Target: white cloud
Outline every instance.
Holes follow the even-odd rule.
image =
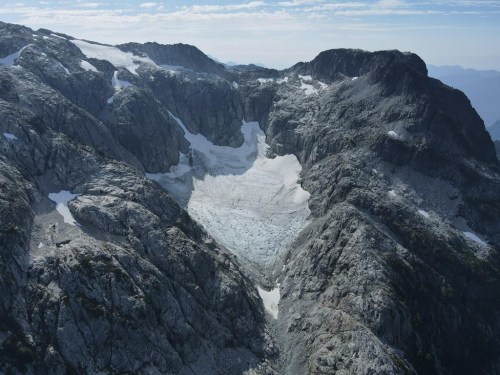
[[[187,7],[183,7],[182,9],[190,11],[197,13],[205,13],[223,11],[230,11],[250,9],[261,7],[267,4],[263,1],[254,1],[247,3],[236,4],[220,5],[195,5]]]
[[[87,8],[97,8],[103,5],[105,5],[104,3],[92,2],[78,2],[78,7]]]
[[[332,48],[359,48],[373,50],[398,48],[418,52],[424,57],[442,56],[435,63],[460,64],[464,57],[473,50],[477,61],[487,61],[491,68],[500,68],[500,51],[498,47],[500,43],[500,25],[484,27],[485,31],[478,37],[482,24],[465,27],[461,22],[464,17],[489,17],[494,21],[496,7],[483,8],[463,6],[466,1],[460,1],[461,5],[451,5],[451,0],[410,2],[391,0],[374,1],[362,0],[347,1],[307,0],[290,0],[237,2],[223,5],[207,5],[203,2],[190,6],[161,8],[162,2],[142,3],[131,9],[120,8],[81,6],[85,4],[101,4],[82,0],[63,6],[59,5],[17,6],[13,4],[0,4],[0,17],[3,21],[20,23],[35,28],[47,28],[81,38],[112,44],[130,41],[170,43],[182,42],[197,45],[200,49],[225,61],[231,60],[241,62],[261,62],[271,67],[284,67],[300,60],[309,60],[322,50]],[[457,23],[453,24],[455,12],[463,16]],[[435,3],[442,4],[436,8]]]
[[[141,3],[139,6],[142,8],[151,8],[155,7],[160,4],[159,3],[153,2],[144,2],[146,3]]]
[[[379,0],[376,4],[377,7],[385,8],[389,8],[400,7],[406,5],[403,1],[399,0]]]

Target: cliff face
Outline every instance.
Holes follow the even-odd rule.
[[[1,23],[0,36],[0,372],[46,374],[84,373],[343,374],[494,374],[500,372],[500,261],[500,170],[495,148],[480,118],[462,93],[428,77],[424,62],[414,54],[386,51],[330,50],[281,72],[264,69],[228,70],[193,47],[130,44],[114,47],[84,42],[45,30],[37,31]],[[196,185],[220,177],[231,187],[255,165],[270,163],[277,156],[297,158],[302,168],[300,181],[311,213],[304,230],[294,234],[295,241],[258,275],[212,238],[209,224],[204,230],[184,210]],[[249,138],[241,130],[242,120],[259,122],[267,141],[266,158],[249,153],[243,168],[228,156],[248,146]],[[277,319],[267,316],[255,285],[258,280],[264,287],[278,286],[281,296]],[[172,195],[143,175],[170,171]],[[231,164],[230,173],[219,165]]]
[[[10,48],[21,50],[15,66],[0,66],[0,172],[1,195],[0,206],[0,291],[0,372],[49,374],[113,372],[140,373],[198,373],[202,371],[236,373],[256,367],[271,353],[264,325],[264,311],[254,286],[242,272],[232,255],[220,247],[157,185],[144,177],[143,171],[165,169],[178,161],[182,132],[137,75],[107,62],[88,59],[95,70],[87,70],[81,60],[88,60],[72,42],[52,35],[24,36],[26,29],[2,23],[0,37],[4,46],[11,40],[22,40]],[[127,77],[136,85],[117,89],[112,80],[115,69],[123,82]]]
[[[261,117],[269,142],[278,153],[295,153],[303,165],[302,186],[311,193],[310,207],[315,221],[302,235],[284,261],[285,271],[280,277],[282,294],[279,324],[289,373],[306,372],[320,374],[343,372],[354,373],[497,373],[499,364],[499,344],[492,330],[498,329],[499,287],[498,268],[500,182],[494,148],[481,120],[463,94],[427,77],[414,55],[407,62],[392,58],[393,51],[384,56],[379,52],[373,59],[385,62],[371,69],[359,68],[353,74],[366,73],[355,79],[346,77],[308,96],[299,90],[281,85],[275,88],[271,107]],[[333,51],[324,62],[322,56],[300,68],[301,73],[321,74],[314,68],[350,58],[351,51]],[[490,244],[470,241],[464,233],[482,233]],[[345,73],[345,66],[332,64],[330,77]],[[309,76],[307,83],[316,87],[317,81]],[[261,89],[263,98],[270,94]]]

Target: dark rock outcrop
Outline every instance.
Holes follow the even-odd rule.
[[[390,65],[400,63],[405,65],[422,74],[427,74],[427,69],[425,64],[417,55],[410,53],[403,53],[397,50],[391,51],[380,51],[371,53],[363,50],[343,49],[332,49],[320,53],[316,58],[309,62],[305,63],[299,63],[290,68],[288,71],[311,76],[316,79],[327,82],[331,82],[348,77],[358,77],[370,72],[385,68]]]

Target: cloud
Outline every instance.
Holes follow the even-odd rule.
[[[484,34],[479,38],[485,46],[484,51],[476,51],[488,57],[500,55],[499,49],[500,41],[500,26],[494,22],[498,3],[478,0],[482,5],[476,7],[476,1],[461,0],[421,0],[417,1],[387,0],[374,1],[370,0],[257,0],[245,2],[238,0],[228,3],[216,5],[204,0],[189,6],[176,0],[171,0],[165,8],[161,8],[164,1],[143,2],[129,8],[119,8],[111,3],[80,1],[62,5],[58,2],[33,6],[19,6],[6,2],[0,4],[0,17],[3,21],[20,23],[35,28],[47,28],[80,38],[113,44],[129,41],[171,43],[182,42],[196,45],[203,50],[224,60],[234,60],[244,62],[261,61],[267,65],[284,67],[300,59],[307,60],[322,50],[334,47],[372,49],[390,49],[397,48],[430,54],[430,44],[437,51],[449,51],[452,44],[464,54],[479,43],[474,30],[484,28]],[[481,22],[471,22],[464,26],[464,16]],[[484,27],[483,17],[489,17],[491,23]],[[175,8],[175,1],[181,6]]]
[[[377,8],[378,7],[383,8],[391,8],[404,6],[406,5],[403,1],[399,0],[381,0],[376,3]]]
[[[92,2],[78,2],[77,6],[79,7],[86,8],[96,8],[105,5],[104,3]]]
[[[224,11],[231,11],[249,9],[253,9],[261,7],[267,4],[263,1],[254,1],[247,3],[234,4],[222,5],[198,5],[186,6],[181,9],[183,9],[198,13],[204,13]]]
[[[139,7],[144,8],[151,8],[155,7],[159,5],[159,3],[153,2],[144,2],[146,3],[141,3],[139,6]]]
[[[294,7],[308,4],[312,4],[320,2],[322,0],[294,0],[290,1],[286,1],[278,2],[277,5],[284,7]]]

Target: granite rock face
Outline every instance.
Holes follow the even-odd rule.
[[[243,272],[232,255],[220,247],[156,184],[143,175],[145,169],[167,168],[176,162],[181,144],[182,130],[174,124],[167,110],[156,103],[147,88],[129,88],[118,93],[113,103],[96,117],[89,105],[81,105],[60,87],[31,70],[40,65],[31,58],[39,55],[27,47],[20,54],[14,66],[0,66],[0,195],[0,289],[0,372],[40,374],[93,373],[175,373],[179,374],[212,373],[260,373],[269,368],[265,360],[273,355],[272,344],[264,324],[264,310],[254,285]],[[62,190],[77,194],[75,199],[56,204],[47,197]],[[2,33],[18,32],[16,26],[1,24]],[[147,145],[164,150],[155,157],[148,154]],[[104,90],[103,97],[113,94],[110,83],[108,92]],[[135,137],[137,143],[127,142],[127,137]],[[69,224],[68,215],[76,221],[76,225]],[[47,70],[56,63],[47,61]],[[47,42],[39,42],[43,51]]]
[[[311,193],[310,207],[315,219],[283,261],[285,272],[278,273],[282,295],[278,325],[283,342],[285,373],[331,374],[336,373],[377,373],[466,374],[476,372],[492,374],[499,372],[500,356],[498,337],[499,317],[495,312],[500,308],[499,273],[500,174],[494,148],[481,120],[463,94],[427,77],[425,67],[416,57],[392,52],[374,54],[358,67],[359,51],[340,51],[322,53],[311,63],[306,64],[297,71],[333,83],[307,96],[288,71],[290,85],[274,85],[275,92],[270,110],[260,107],[260,117],[270,143],[277,154],[295,153],[304,167],[301,185]],[[246,101],[254,104],[259,96],[269,97],[271,88],[258,87]],[[470,241],[464,232],[480,233],[485,241]],[[344,62],[354,57],[353,68]],[[330,66],[331,71],[325,74],[323,66]]]
[[[165,374],[496,374],[500,372],[500,168],[494,144],[464,94],[428,77],[424,61],[414,54],[389,51],[330,50],[281,72],[257,67],[225,68],[191,46],[129,43],[112,53],[133,53],[134,67],[86,55],[71,36],[0,23],[0,59],[17,53],[11,64],[0,65],[0,372],[18,374],[116,373]],[[273,155],[295,154],[302,167],[301,185],[309,194],[310,222],[295,242],[259,280],[252,280],[243,263],[212,239],[160,186],[144,177],[144,173],[165,172],[190,153],[190,145],[174,117],[181,118],[188,132],[202,135],[215,144],[235,147],[242,144],[241,121],[259,121]],[[277,319],[267,316],[254,283],[267,280],[266,289],[277,285],[281,294]],[[110,47],[94,44],[95,49]]]

